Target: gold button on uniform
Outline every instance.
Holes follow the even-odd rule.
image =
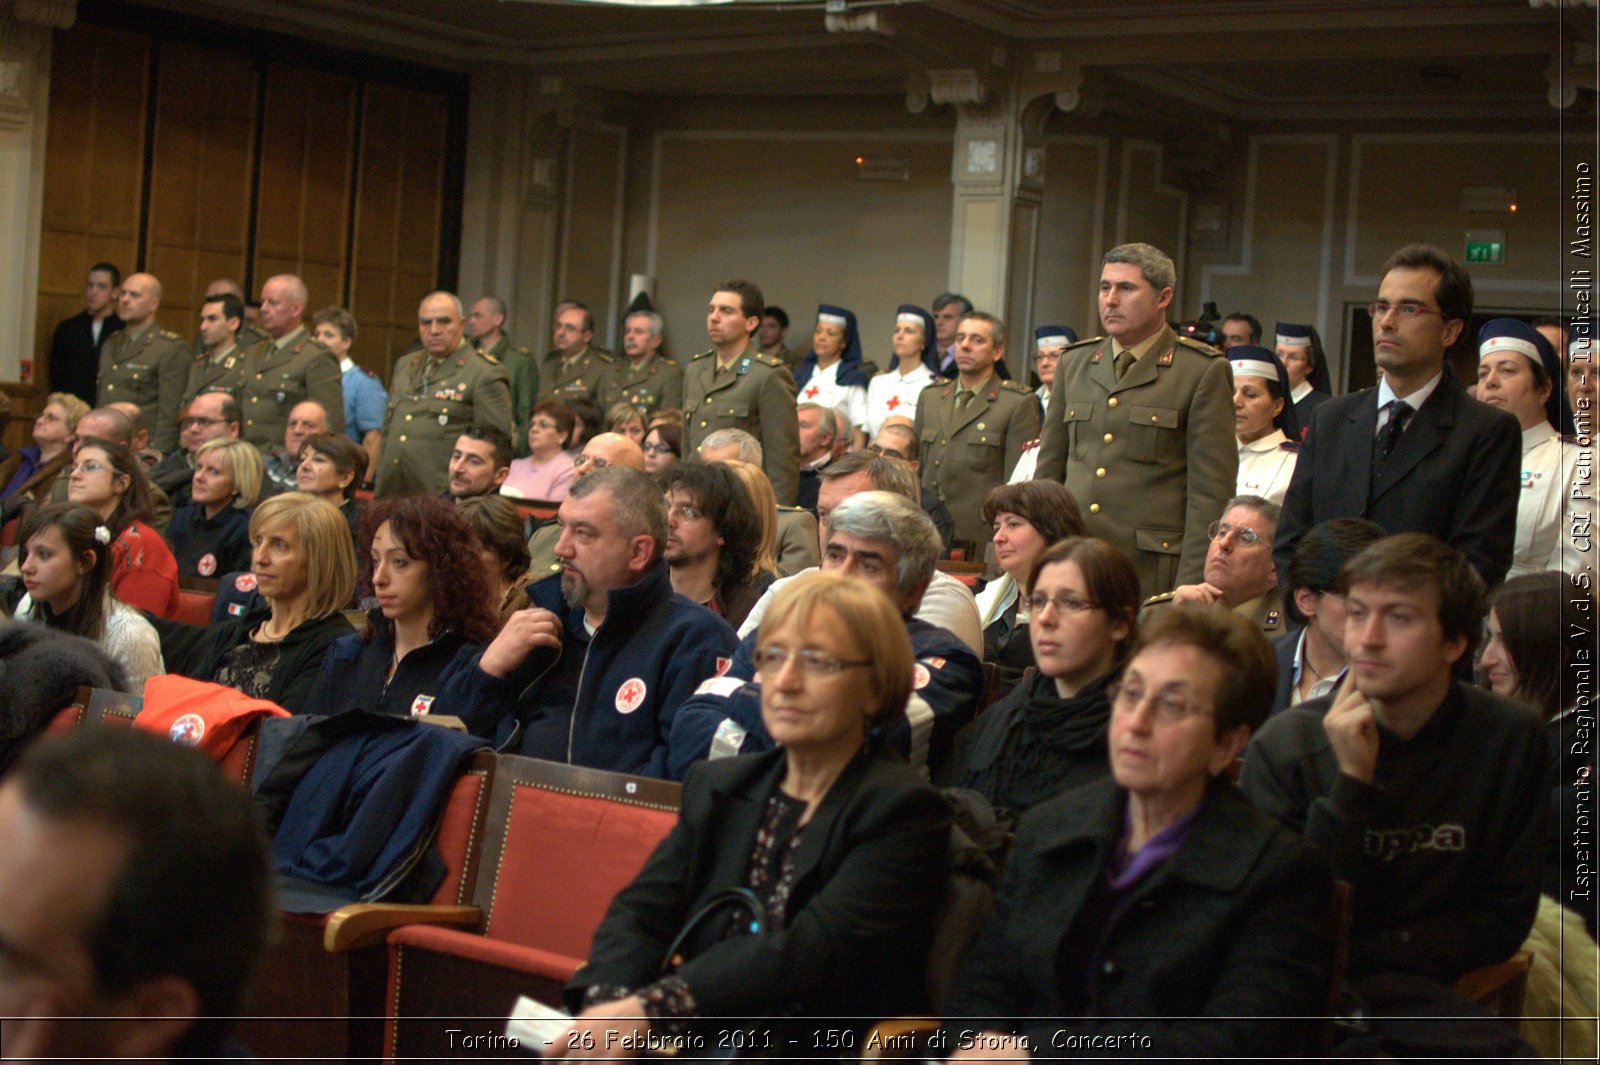
[[[1105,468],[1101,467],[1096,469],[1095,474],[1097,478],[1103,478],[1106,476],[1107,472]]]
[[[1108,443],[1113,442],[1113,434],[1109,433],[1105,433],[1103,437],[1103,442]]]
[[[1159,419],[1158,415],[1152,415],[1150,419],[1152,423],[1158,423]]]
[[[407,438],[403,433],[399,438],[400,442],[406,442]]]
[[[1117,397],[1113,396],[1108,399],[1108,406],[1112,408],[1117,407],[1119,402]]]
[[[1097,503],[1092,503],[1089,508],[1091,513],[1100,513],[1100,505]]]

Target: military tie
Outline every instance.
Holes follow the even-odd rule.
[[[1136,361],[1135,357],[1130,350],[1125,349],[1116,356],[1114,364],[1116,375],[1119,380],[1123,378],[1128,370]]]
[[[1390,407],[1390,418],[1379,435],[1373,454],[1373,474],[1377,474],[1399,441],[1411,417],[1416,412],[1409,404],[1402,400],[1395,400]]]
[[[958,389],[956,397],[956,408],[958,412],[963,410],[967,404],[974,396],[974,392],[966,389]]]

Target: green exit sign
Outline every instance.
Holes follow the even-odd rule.
[[[1465,247],[1465,259],[1468,264],[1499,265],[1504,263],[1505,242],[1504,231],[1470,231],[1466,234]]]

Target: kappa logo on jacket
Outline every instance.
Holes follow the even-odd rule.
[[[1461,851],[1466,850],[1466,834],[1464,826],[1456,824],[1430,825],[1424,824],[1407,829],[1382,830],[1370,829],[1363,834],[1363,850],[1366,855],[1379,858],[1387,862],[1402,854],[1411,854],[1420,850]]]

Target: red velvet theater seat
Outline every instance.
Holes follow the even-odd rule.
[[[84,724],[107,724],[130,727],[142,708],[142,698],[137,695],[106,689],[80,687],[73,702],[56,713],[46,727],[46,733],[62,732]]]
[[[448,1029],[501,1032],[504,1023],[480,1018],[506,1018],[519,994],[559,1004],[561,988],[586,958],[591,939],[613,896],[635,876],[653,849],[677,821],[678,784],[513,756],[501,756],[476,894],[485,917],[481,935],[443,927],[403,927],[390,934],[384,1053],[387,1060],[451,1056]]]

